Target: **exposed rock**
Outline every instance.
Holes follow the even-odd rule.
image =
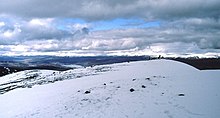
[[[132,87],[130,90],[130,92],[134,92],[135,91]]]
[[[179,93],[178,96],[185,96],[185,94],[183,93]]]
[[[91,91],[85,91],[85,94],[87,94],[91,93]]]

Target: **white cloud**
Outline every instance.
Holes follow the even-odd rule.
[[[16,43],[20,41],[17,40],[17,38],[21,32],[20,26],[18,24],[14,24],[13,27],[14,28],[10,28],[8,29],[4,27],[6,26],[1,27],[3,28],[0,27],[0,45],[3,44],[18,44]]]
[[[0,22],[0,27],[6,26],[5,25],[5,23],[4,22]]]
[[[54,19],[50,18],[45,18],[47,19],[33,19],[29,21],[29,24],[35,26],[45,26],[45,27],[49,26]]]
[[[87,23],[82,24],[80,23],[76,23],[72,25],[72,28],[76,30],[80,30],[84,28],[87,28],[91,27],[90,24],[85,24]]]
[[[29,46],[23,45],[11,45],[10,47],[10,51],[15,52],[25,52],[29,51],[28,47],[29,49]]]

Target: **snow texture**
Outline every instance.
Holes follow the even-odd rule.
[[[68,76],[69,79],[62,81],[58,81],[54,83],[40,85],[36,84],[30,88],[18,88],[0,95],[0,118],[19,118],[30,117],[39,118],[46,117],[71,118],[75,117],[84,118],[216,118],[220,117],[220,85],[220,70],[210,70],[200,71],[188,65],[179,62],[167,60],[154,60],[152,61],[144,61],[116,64],[106,65],[103,67],[108,67],[107,71],[96,74],[94,70],[104,66],[96,66],[89,69],[84,69],[76,71],[72,70],[67,74],[53,74],[60,72],[41,70],[24,71],[3,77],[0,78],[1,85],[2,84],[17,80],[15,78],[27,77],[27,72],[35,73],[47,80],[50,80],[51,76],[46,76],[52,74],[52,78],[60,77],[64,77]],[[76,78],[76,73],[87,73],[89,70],[89,74],[84,74],[80,78]],[[37,80],[33,80],[35,84],[38,79]],[[29,80],[28,83],[32,83]]]

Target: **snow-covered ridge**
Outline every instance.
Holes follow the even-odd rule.
[[[0,117],[5,118],[17,118],[30,117],[34,118],[49,117],[57,117],[70,118],[74,117],[81,118],[131,118],[187,118],[185,117],[194,118],[218,118],[220,115],[219,111],[220,107],[220,88],[219,84],[220,70],[209,70],[201,71],[183,63],[169,60],[155,60],[151,61],[144,61],[106,65],[115,71],[108,71],[99,73],[92,76],[86,76],[76,79],[70,79],[63,81],[56,82],[52,84],[45,84],[41,86],[37,85],[30,88],[16,89],[7,93],[0,95]],[[99,65],[92,68],[100,67]]]
[[[4,94],[6,92],[19,88],[30,88],[35,85],[40,85],[44,84],[53,83],[57,81],[61,81],[63,80],[79,78],[81,77],[94,75],[99,74],[103,72],[110,71],[114,68],[114,69],[118,66],[125,64],[123,63],[119,64],[102,65],[91,67],[84,68],[79,66],[75,69],[64,71],[44,70],[28,70],[10,74],[2,77],[0,77],[0,94]],[[162,60],[167,63],[163,63],[169,65],[165,65],[166,68],[168,66],[175,66],[176,69],[184,69],[184,67],[187,68],[194,68],[188,65],[184,64],[180,62],[175,62],[167,60]],[[155,65],[155,67],[157,68],[161,68],[164,67],[164,66],[164,65],[159,64],[162,63],[157,61],[151,61],[151,63]],[[138,62],[134,62],[132,63],[136,63]],[[140,62],[138,63],[142,63],[144,62]],[[171,63],[173,64],[170,65],[170,62]],[[157,66],[159,66],[160,67],[156,67]],[[182,66],[177,66],[180,65]]]

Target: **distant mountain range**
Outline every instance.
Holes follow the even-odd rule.
[[[7,56],[3,56],[1,57],[0,58],[0,76],[6,75],[7,74],[25,70],[38,69],[54,70],[63,71],[70,69],[73,69],[78,66],[89,67],[87,66],[101,65],[108,64],[125,62],[136,61],[144,60],[148,60],[151,58],[148,56],[107,56],[87,57],[68,57],[48,56],[19,56],[11,57]]]
[[[69,57],[49,56],[0,56],[0,76],[3,76],[12,73],[25,70],[39,69],[52,70],[63,71],[71,69],[75,69],[78,66],[86,67],[91,66],[108,64],[125,62],[136,61],[146,60],[159,59],[163,58],[164,59],[169,59],[178,61],[186,63],[197,68],[198,69],[202,70],[207,69],[220,69],[220,58],[200,58],[196,57],[184,58],[165,58],[161,56],[157,57],[145,56],[105,56],[85,57]]]

